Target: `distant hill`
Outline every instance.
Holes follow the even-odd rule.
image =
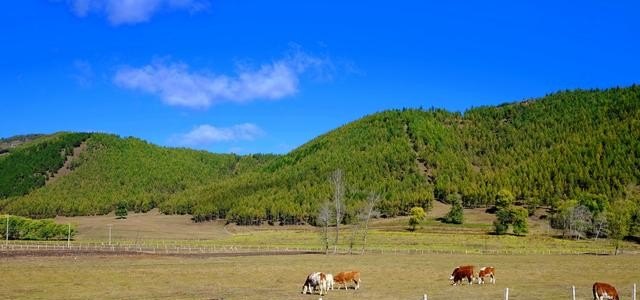
[[[2,200],[5,211],[20,215],[39,217],[105,214],[113,210],[116,203],[120,201],[126,201],[132,211],[146,211],[164,202],[174,194],[189,187],[234,176],[238,172],[244,172],[258,166],[273,157],[269,155],[243,156],[214,154],[203,151],[159,147],[135,138],[120,138],[114,135],[98,134],[61,133],[56,135],[61,139],[71,139],[79,135],[85,136],[86,148],[72,164],[73,171],[50,185],[44,186],[45,176],[38,176],[38,184],[32,186],[36,189],[23,196],[15,196]],[[12,170],[19,167],[13,152],[0,160],[0,170]],[[47,168],[47,172],[53,172],[63,164],[66,155],[55,149],[56,163]],[[30,154],[33,161],[39,161],[37,144],[23,149]]]
[[[559,92],[537,99],[491,107],[478,107],[459,114],[437,109],[407,109],[386,111],[367,116],[318,137],[285,155],[260,155],[244,156],[213,154],[199,151],[158,147],[137,139],[93,133],[86,141],[87,147],[71,173],[49,185],[35,188],[25,195],[11,195],[0,201],[4,211],[29,216],[104,214],[112,210],[116,201],[127,201],[131,209],[142,211],[158,206],[164,213],[189,213],[200,219],[224,217],[242,224],[267,220],[287,223],[314,222],[319,204],[331,198],[330,173],[337,169],[343,169],[346,186],[347,223],[353,217],[364,199],[373,191],[383,196],[378,210],[389,216],[406,214],[412,206],[428,207],[433,200],[447,201],[451,196],[461,197],[467,207],[491,205],[500,189],[509,189],[516,197],[518,202],[557,205],[567,200],[585,197],[601,197],[610,201],[624,197],[630,186],[637,186],[640,182],[640,87],[635,86],[602,90],[582,90]],[[0,155],[0,163],[13,155]]]
[[[42,135],[34,135],[20,136],[2,140],[2,144],[7,145],[7,155],[0,157],[0,199],[12,196],[22,196],[44,185],[47,179],[57,170],[63,166],[67,154],[71,153],[73,148],[78,146],[90,135],[83,133],[61,133],[48,136]]]
[[[43,134],[30,134],[26,135],[18,135],[6,138],[0,138],[0,155],[7,154],[10,150],[30,141],[44,136]]]

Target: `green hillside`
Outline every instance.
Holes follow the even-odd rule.
[[[66,156],[72,153],[72,149],[78,146],[89,137],[89,134],[83,133],[62,133],[49,136],[39,136],[35,135],[19,136],[12,138],[0,140],[0,144],[4,145],[5,155],[0,156],[0,199],[12,196],[21,196],[45,185],[46,180],[57,170],[63,166]],[[11,147],[8,145],[16,145]]]
[[[460,192],[467,206],[490,204],[499,190],[505,188],[513,192],[519,200],[538,199],[543,203],[548,204],[589,194],[603,195],[610,199],[621,198],[628,186],[640,184],[640,86],[621,89],[560,92],[540,99],[492,107],[483,107],[469,110],[462,116],[455,116],[440,123],[447,126],[446,138],[441,140],[429,138],[429,133],[440,130],[424,124],[421,117],[413,118],[418,122],[410,129],[416,137],[419,155],[433,170],[436,195]]]
[[[386,216],[404,214],[413,206],[428,206],[431,199],[446,201],[450,195],[459,195],[467,207],[492,204],[499,190],[506,189],[515,194],[519,202],[556,205],[567,200],[585,198],[603,198],[610,202],[624,197],[627,189],[640,183],[640,86],[621,89],[561,92],[539,99],[491,107],[474,108],[462,114],[436,110],[402,110],[388,111],[369,116],[328,133],[273,161],[263,169],[228,180],[213,182],[179,194],[162,206],[165,212],[186,212],[207,216],[228,217],[242,224],[265,219],[313,221],[319,204],[331,197],[330,174],[335,169],[344,169],[347,188],[348,220],[355,215],[359,203],[371,192],[380,193],[384,198],[379,208]]]
[[[282,156],[266,155],[239,156],[211,154],[207,152],[157,147],[136,139],[99,134],[91,135],[74,171],[56,182],[31,192],[25,196],[13,196],[2,201],[5,211],[21,215],[35,216],[104,214],[112,210],[116,201],[127,200],[131,209],[142,211],[158,206],[164,213],[191,213],[198,219],[227,218],[242,224],[270,221],[287,223],[314,222],[320,204],[331,198],[330,174],[337,169],[343,170],[346,189],[347,222],[351,221],[362,202],[372,192],[380,194],[383,198],[378,208],[384,214],[390,216],[406,214],[412,206],[428,207],[434,199],[445,201],[451,197],[461,197],[466,207],[491,205],[500,189],[510,190],[520,203],[558,205],[568,200],[603,199],[608,203],[629,197],[628,191],[640,184],[640,86],[602,90],[580,90],[555,93],[542,98],[492,107],[477,107],[462,113],[453,113],[437,109],[414,109],[392,110],[370,115],[329,132]]]
[[[51,217],[57,215],[81,215],[106,214],[113,210],[117,202],[123,201],[127,202],[129,210],[146,211],[162,203],[174,194],[190,187],[232,176],[238,172],[245,172],[269,160],[271,156],[251,156],[221,155],[185,149],[162,148],[134,138],[123,139],[113,135],[99,134],[92,134],[86,141],[87,147],[73,163],[74,171],[52,184],[36,190],[23,197],[13,197],[0,201],[4,202],[4,210],[13,214],[36,217]],[[12,159],[13,153],[5,158]]]

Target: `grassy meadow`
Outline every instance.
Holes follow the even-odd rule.
[[[14,256],[0,255],[3,283],[0,287],[0,299],[315,299],[319,295],[300,295],[301,287],[307,274],[313,271],[335,273],[350,270],[361,270],[363,283],[360,290],[332,291],[322,299],[421,299],[426,292],[430,299],[501,299],[505,288],[510,288],[510,299],[570,299],[572,284],[577,287],[577,299],[591,299],[590,288],[594,281],[610,282],[619,289],[624,299],[630,299],[632,285],[640,282],[640,255],[635,255],[640,249],[636,243],[623,242],[623,255],[557,254],[562,253],[610,253],[613,249],[610,240],[570,240],[557,238],[543,221],[530,219],[530,234],[524,237],[489,235],[487,223],[492,218],[481,209],[465,210],[465,226],[441,224],[436,219],[447,207],[437,205],[416,232],[407,231],[407,218],[379,219],[372,222],[369,231],[367,249],[374,250],[364,255],[320,254],[273,256],[214,257],[200,256],[112,255]],[[105,243],[108,238],[108,225],[111,224],[113,242],[148,244],[164,242],[180,245],[231,245],[242,247],[259,246],[321,248],[319,229],[309,226],[236,226],[222,221],[193,223],[187,215],[166,215],[153,211],[145,214],[130,214],[127,219],[117,220],[113,215],[85,217],[55,218],[57,223],[73,223],[77,228],[78,234],[72,244],[91,243]],[[479,267],[491,265],[497,267],[497,281],[495,285],[451,286],[448,277],[454,267],[463,264],[472,264]],[[346,250],[354,227],[343,226],[338,247]],[[362,245],[359,237],[353,248],[358,251]]]
[[[605,281],[614,284],[626,299],[630,299],[632,284],[640,282],[636,266],[640,265],[640,256],[623,255],[615,256],[569,255],[466,255],[462,254],[402,255],[385,254],[360,256],[336,255],[262,256],[210,258],[138,256],[103,257],[97,256],[35,257],[0,258],[3,274],[3,283],[0,287],[0,298],[11,299],[246,299],[319,299],[318,295],[300,295],[301,287],[307,274],[313,271],[336,272],[355,269],[362,272],[362,284],[359,290],[332,290],[322,299],[421,299],[426,292],[430,299],[501,299],[506,287],[510,288],[510,299],[570,299],[572,284],[577,287],[577,299],[590,299],[590,286],[595,281]],[[495,285],[451,286],[447,278],[453,268],[459,264],[490,265],[497,267]]]
[[[437,202],[426,221],[414,232],[407,231],[409,221],[406,217],[372,220],[368,231],[366,249],[379,253],[398,251],[426,251],[463,253],[484,252],[514,254],[585,253],[609,253],[614,250],[611,242],[605,239],[593,240],[573,240],[554,237],[560,233],[548,227],[547,222],[533,218],[529,220],[530,234],[520,237],[509,235],[496,236],[490,234],[493,215],[485,213],[483,209],[465,209],[465,225],[451,225],[438,222],[436,218],[446,213],[447,206]],[[74,242],[79,243],[104,243],[108,241],[109,226],[111,226],[112,241],[116,243],[137,244],[168,244],[203,246],[219,245],[223,246],[256,247],[260,246],[285,247],[297,247],[309,249],[320,249],[322,245],[320,229],[307,225],[291,226],[266,225],[258,226],[238,226],[220,221],[197,223],[192,222],[189,215],[165,215],[153,209],[150,213],[131,214],[125,219],[116,219],[114,215],[76,217],[57,217],[55,222],[75,224],[78,232]],[[354,251],[362,249],[362,231],[353,234],[354,226],[342,226],[337,248],[347,250],[352,239]],[[640,251],[640,244],[623,242],[621,247],[625,251],[635,252]],[[329,238],[332,243],[334,236],[334,228],[329,228]]]

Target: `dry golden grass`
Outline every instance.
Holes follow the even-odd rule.
[[[539,228],[527,237],[487,235],[486,214],[482,209],[465,211],[468,223],[462,227],[435,222],[435,214],[416,232],[407,232],[405,218],[375,220],[369,233],[368,248],[384,249],[384,254],[221,257],[198,258],[194,257],[128,256],[0,257],[3,283],[0,287],[0,298],[13,299],[312,299],[319,299],[318,295],[300,295],[301,286],[307,274],[313,271],[336,272],[356,269],[362,272],[363,283],[360,290],[332,291],[322,299],[420,299],[427,292],[430,299],[501,299],[506,287],[510,288],[510,299],[570,299],[570,286],[577,286],[577,299],[590,299],[590,286],[595,281],[607,281],[618,287],[624,298],[629,298],[632,283],[640,283],[637,267],[640,263],[640,255],[601,256],[589,255],[543,255],[549,251],[610,251],[612,247],[608,241],[576,241],[553,238]],[[225,226],[224,222],[193,223],[188,216],[165,216],[154,211],[146,214],[132,214],[125,220],[116,220],[114,216],[58,218],[58,222],[77,224],[79,233],[75,242],[105,242],[108,234],[107,224],[113,224],[113,240],[156,243],[160,240],[178,244],[205,245],[320,247],[320,236],[316,228],[308,226]],[[461,264],[490,265],[497,267],[497,284],[484,286],[449,286],[448,276],[454,267]],[[461,254],[467,249],[522,253],[527,255],[493,255]],[[449,254],[405,254],[409,251],[418,249],[455,251]],[[349,227],[344,226],[340,246],[345,247],[350,235]],[[623,247],[627,252],[640,250],[638,244],[624,243]],[[442,205],[438,212],[446,211]]]
[[[637,267],[640,263],[640,256],[575,256],[513,255],[509,256],[436,254],[432,255],[368,255],[362,256],[334,255],[268,256],[210,258],[158,257],[150,256],[98,257],[92,256],[0,258],[3,282],[0,286],[0,298],[11,299],[312,299],[319,299],[318,295],[300,295],[301,287],[307,274],[313,271],[336,272],[355,269],[362,272],[361,290],[333,290],[324,299],[422,299],[423,293],[428,293],[430,299],[501,299],[506,287],[510,288],[510,299],[570,299],[572,284],[577,287],[577,299],[590,299],[590,286],[595,281],[610,282],[618,288],[624,298],[629,299],[632,283],[640,283]],[[496,285],[451,286],[448,277],[452,269],[459,264],[490,265],[497,267]]]
[[[108,215],[100,216],[65,217],[57,217],[55,222],[76,224],[78,233],[75,239],[80,241],[85,240],[107,240],[109,232],[108,225],[112,223],[112,240],[205,240],[220,239],[233,235],[224,229],[224,221],[209,222],[201,223],[194,223],[189,215],[165,215],[154,209],[147,213],[132,213],[128,215],[126,219],[117,219],[113,213]]]
[[[311,226],[245,226],[225,225],[224,221],[193,223],[188,215],[164,215],[154,210],[144,214],[130,214],[127,219],[117,220],[114,215],[64,218],[58,217],[57,222],[76,224],[79,233],[74,240],[78,243],[89,242],[104,243],[108,241],[108,224],[112,224],[112,239],[114,243],[145,243],[152,245],[197,245],[209,246],[216,245],[249,246],[298,247],[308,249],[319,249],[322,245],[319,230]],[[522,253],[563,252],[595,252],[600,253],[614,250],[608,240],[567,240],[551,237],[553,231],[541,220],[530,223],[537,228],[524,237],[489,235],[490,226],[485,223],[488,215],[483,209],[465,210],[469,222],[463,225],[444,224],[435,220],[437,215],[431,214],[428,220],[414,232],[408,232],[407,217],[373,220],[368,235],[367,249],[382,249],[386,252],[396,250],[422,250],[462,252],[469,251],[503,251]],[[348,247],[352,227],[343,225],[339,246],[344,249]],[[633,243],[623,243],[622,248],[627,251],[640,251],[640,245]],[[362,238],[355,238],[354,249],[360,250]],[[333,241],[333,231],[329,236]],[[440,213],[446,209],[440,207]]]

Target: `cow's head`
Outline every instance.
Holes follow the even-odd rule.
[[[456,273],[457,273],[460,268],[458,267],[456,267],[453,271],[449,279],[450,280],[454,280],[454,277]]]

